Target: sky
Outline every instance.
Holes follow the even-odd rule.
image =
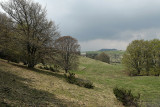
[[[156,38],[160,39],[160,0],[35,0],[33,1],[38,2],[44,7],[46,7],[48,13],[47,17],[55,22],[59,26],[59,30],[62,36],[68,35],[76,38],[81,46],[81,51],[93,51],[98,50],[104,48],[115,48],[121,50],[125,50],[128,45],[132,40],[139,39],[143,39],[148,40]]]

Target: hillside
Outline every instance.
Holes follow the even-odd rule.
[[[160,77],[130,77],[127,76],[122,65],[110,65],[102,62],[87,58],[83,57],[80,60],[80,66],[78,71],[73,71],[78,78],[82,78],[87,79],[93,82],[95,86],[94,90],[81,87],[71,84],[67,83],[64,78],[63,73],[56,73],[49,71],[42,70],[36,69],[29,69],[24,66],[13,63],[9,63],[4,60],[0,60],[0,99],[1,105],[22,106],[35,106],[39,105],[46,106],[88,106],[92,107],[97,106],[106,106],[111,107],[122,106],[121,102],[118,102],[113,93],[112,89],[116,86],[120,87],[124,87],[132,90],[134,94],[141,93],[141,99],[143,105],[158,106],[160,101]]]
[[[113,94],[111,89],[109,89],[103,90],[103,85],[95,83],[96,88],[92,90],[93,89],[88,89],[67,83],[62,73],[53,73],[53,72],[36,69],[28,69],[24,66],[15,64],[16,63],[8,63],[4,60],[0,60],[0,100],[1,104],[5,105],[7,104],[13,106],[36,106],[38,105],[59,106],[106,106],[104,105],[113,106],[119,106],[119,104]],[[77,75],[81,77],[83,76],[79,75]]]

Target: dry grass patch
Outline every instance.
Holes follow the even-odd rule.
[[[99,84],[95,84],[96,88],[92,90],[81,87],[71,84],[67,83],[64,77],[63,73],[55,73],[50,71],[37,69],[29,69],[22,65],[20,65],[13,63],[8,63],[3,60],[0,60],[0,75],[1,79],[0,90],[0,95],[1,97],[0,102],[8,104],[12,106],[39,106],[37,105],[46,106],[86,106],[90,107],[101,106],[120,106],[121,104],[117,102],[116,98],[113,94],[111,89],[103,90],[102,90],[100,85]]]

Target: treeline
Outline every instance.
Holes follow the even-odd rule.
[[[160,74],[160,41],[159,39],[155,39],[153,40],[135,40],[131,42],[127,48],[127,49],[124,55],[123,56],[123,62],[126,66],[129,71],[130,71],[130,75],[152,75],[159,76]]]
[[[103,52],[99,54],[94,58],[97,60],[99,60],[106,63],[110,63],[110,59],[109,55]]]
[[[0,13],[0,58],[3,58],[9,60],[7,61],[22,62],[29,67],[32,68],[37,64],[39,63],[46,64],[53,64],[59,66],[67,72],[71,69],[76,68],[78,65],[78,56],[80,52],[80,46],[75,38],[68,36],[61,37],[60,33],[58,30],[58,28],[53,21],[47,19],[47,10],[44,8],[38,3],[34,2],[30,0],[10,0],[7,2],[1,2],[0,4],[5,13]]]
[[[118,51],[114,50],[110,50],[112,51],[108,51],[100,52],[101,51],[88,52],[86,53],[86,57],[87,57],[98,60],[108,63],[121,63],[122,57],[124,53],[124,51],[122,51],[116,50]]]
[[[110,56],[104,52],[100,53],[99,54],[97,53],[87,53],[86,56],[87,57],[94,59],[99,60],[106,63],[110,63]]]

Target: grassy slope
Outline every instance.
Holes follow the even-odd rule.
[[[76,85],[68,84],[65,80],[62,73],[52,73],[52,72],[35,69],[30,70],[23,66],[4,62],[4,60],[0,60],[0,102],[7,103],[11,105],[24,105],[22,106],[35,105],[62,106],[72,105],[73,106],[103,106],[113,107],[114,106],[121,106],[121,103],[118,102],[115,97],[112,90],[114,86],[124,87],[132,90],[135,94],[139,92],[141,95],[141,100],[146,101],[152,101],[148,103],[155,106],[159,103],[160,95],[160,77],[129,77],[125,74],[123,65],[110,65],[102,62],[87,58],[80,58],[80,67],[79,71],[72,71],[80,78],[88,79],[94,83],[96,89],[88,89],[77,86]]]
[[[4,60],[0,60],[0,106],[8,104],[12,106],[35,106],[39,105],[44,106],[88,106],[92,107],[97,106],[121,106],[121,103],[118,102],[113,94],[111,88],[105,89],[104,90],[104,86],[100,84],[97,84],[95,89],[88,89],[71,84],[67,83],[61,73],[53,73],[49,71],[40,70],[36,69],[27,69],[25,66],[19,65],[12,63],[8,63]]]
[[[141,100],[143,105],[156,106],[160,106],[160,77],[150,76],[143,76],[131,77],[127,76],[125,72],[124,71],[124,67],[121,65],[111,65],[98,61],[86,58],[81,58],[81,68],[87,68],[82,71],[75,72],[75,73],[87,78],[95,83],[95,84],[98,90],[105,91],[106,95],[107,95],[108,90],[113,89],[113,87],[117,87],[116,86],[128,89],[131,89],[135,95],[138,93],[142,94],[141,95]],[[100,84],[101,86],[101,87],[99,86]]]

